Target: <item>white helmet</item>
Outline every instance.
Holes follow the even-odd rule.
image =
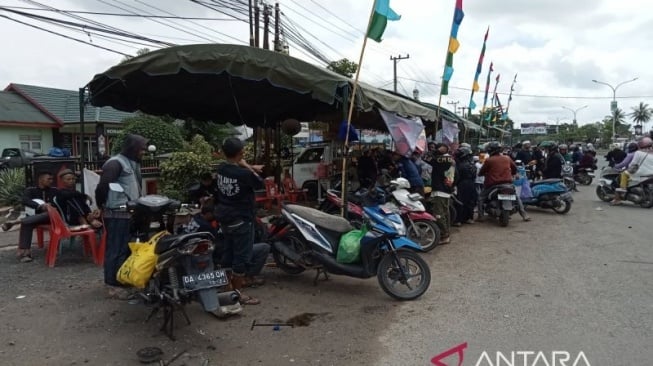
[[[398,190],[399,189],[410,189],[410,184],[408,180],[406,178],[400,177],[395,180],[391,180],[390,183],[392,185],[396,186]]]

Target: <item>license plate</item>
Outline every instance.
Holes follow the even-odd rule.
[[[510,201],[516,200],[516,195],[500,194],[498,194],[498,199],[501,200],[512,200]]]
[[[224,270],[220,269],[221,270],[217,270],[209,272],[190,275],[186,275],[182,276],[183,287],[187,290],[193,291],[227,285],[229,282],[228,278]]]

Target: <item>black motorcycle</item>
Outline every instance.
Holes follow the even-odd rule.
[[[504,227],[509,224],[510,216],[517,212],[517,193],[513,184],[500,184],[492,187],[483,205],[484,207],[484,211],[487,215],[498,219],[500,226]]]
[[[206,312],[221,317],[240,312],[239,295],[237,291],[229,291],[218,294],[218,288],[229,285],[228,276],[224,269],[215,269],[213,260],[214,240],[212,233],[203,232],[173,235],[176,212],[183,206],[180,202],[160,195],[148,195],[127,202],[125,206],[131,217],[131,225],[132,241],[146,242],[152,238],[156,240],[154,252],[158,256],[155,269],[145,288],[137,293],[144,303],[153,308],[146,321],[151,319],[160,310],[164,311],[162,330],[173,341],[174,319],[175,312],[181,312],[189,325],[191,321],[185,311],[185,305],[193,301],[198,301]],[[120,191],[120,187],[112,184],[110,189]]]
[[[653,207],[653,177],[639,177],[630,181],[626,191],[623,195],[623,200],[632,202],[639,205],[644,208],[649,208]],[[615,198],[616,190],[619,186],[620,171],[609,167],[604,167],[601,172],[600,183],[596,189],[597,197],[603,201],[609,202]]]

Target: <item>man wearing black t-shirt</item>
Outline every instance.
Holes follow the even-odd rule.
[[[224,235],[224,252],[222,264],[231,264],[232,272],[232,285],[235,290],[239,290],[247,284],[247,277],[252,276],[256,266],[253,262],[253,258],[255,206],[255,191],[264,187],[262,179],[254,172],[253,167],[249,167],[243,160],[243,143],[237,138],[228,138],[224,141],[222,149],[228,161],[218,166],[217,173],[217,198],[216,217],[219,222]],[[241,294],[241,303],[254,305],[260,303],[257,299]]]

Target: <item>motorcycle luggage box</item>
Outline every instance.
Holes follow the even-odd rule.
[[[168,235],[160,239],[156,244],[155,249],[155,253],[160,254],[169,250],[173,249],[177,247],[182,243],[186,242],[192,239],[203,239],[212,240],[213,236],[209,233],[205,232],[198,232],[194,233],[175,235]]]

